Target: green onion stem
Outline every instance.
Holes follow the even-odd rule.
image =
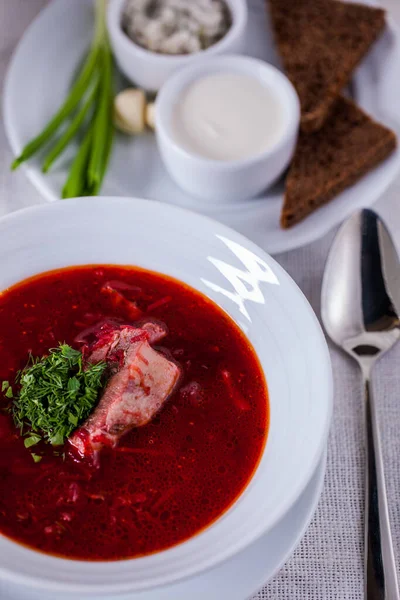
[[[68,127],[64,133],[54,145],[46,156],[41,170],[45,173],[49,170],[51,166],[58,156],[62,153],[69,143],[75,136],[78,132],[95,98],[99,86],[96,84],[91,91],[86,101]]]
[[[95,9],[95,30],[92,45],[93,49],[99,47],[104,41],[104,39],[108,39],[107,37],[106,22],[106,18],[107,6],[108,0],[96,0]]]
[[[112,88],[112,57],[110,49],[107,43],[102,46],[102,51],[100,68],[102,77],[99,104],[95,117],[93,141],[88,168],[87,184],[91,187],[97,187],[101,181],[104,175],[105,154],[106,154],[109,125],[112,118],[112,108],[110,91]]]
[[[98,182],[91,188],[90,195],[94,196],[98,194],[101,188],[103,181],[108,165],[111,154],[112,147],[114,134],[113,125],[111,121],[108,130],[108,132],[103,165],[101,175]]]
[[[71,166],[70,171],[62,192],[62,198],[67,198],[78,197],[86,187],[85,169],[87,168],[92,141],[93,128],[91,124],[85,136],[77,154]]]

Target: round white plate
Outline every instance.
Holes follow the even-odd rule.
[[[107,596],[103,600],[206,600],[244,600],[253,596],[269,580],[275,575],[292,554],[303,536],[316,510],[322,490],[326,466],[326,449],[318,466],[308,485],[296,503],[280,522],[271,531],[245,550],[223,564],[200,575],[173,585],[145,592],[115,597]],[[72,600],[71,596],[47,593],[42,590],[36,591],[6,582],[0,582],[0,600]]]
[[[287,231],[280,230],[279,218],[283,195],[283,182],[278,184],[261,197],[231,205],[207,206],[183,192],[170,179],[161,162],[153,134],[134,138],[118,135],[102,194],[107,195],[141,196],[179,205],[209,215],[241,232],[270,253],[288,250],[308,243],[323,235],[357,208],[369,205],[379,198],[393,180],[400,164],[400,150],[395,153],[372,172],[302,223]],[[89,42],[93,25],[92,0],[54,0],[40,14],[25,34],[14,55],[6,80],[4,92],[4,118],[7,135],[14,153],[18,155],[26,142],[38,133],[63,100],[75,71]],[[359,103],[378,119],[400,132],[400,103],[392,100],[400,96],[400,34],[389,18],[387,30],[358,69],[352,85],[352,92]],[[249,0],[249,23],[247,53],[277,64],[265,8],[265,0]],[[60,198],[60,190],[65,179],[72,151],[68,151],[59,161],[50,175],[43,176],[40,169],[40,158],[36,157],[23,167],[32,182],[47,201]]]

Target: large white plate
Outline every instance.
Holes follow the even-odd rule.
[[[153,134],[136,138],[117,137],[109,170],[102,193],[108,195],[140,196],[179,205],[209,215],[243,233],[271,253],[292,249],[310,242],[323,235],[357,208],[369,205],[379,198],[393,180],[400,164],[399,150],[377,168],[329,204],[289,231],[282,231],[278,225],[283,193],[282,182],[261,197],[233,205],[209,207],[190,197],[174,184],[165,171],[157,151]],[[26,142],[38,132],[57,108],[67,92],[74,72],[90,39],[92,27],[92,0],[54,0],[40,14],[25,34],[14,55],[6,80],[4,94],[4,116],[6,131],[14,153],[18,154]],[[359,103],[373,115],[400,133],[400,103],[394,100],[400,96],[400,34],[389,18],[387,30],[358,69],[352,85],[352,92]],[[277,64],[265,11],[265,0],[249,0],[250,14],[247,53]],[[44,176],[40,169],[40,160],[36,158],[23,168],[32,182],[47,200],[59,199],[72,151],[59,161],[50,176]]]
[[[271,531],[245,550],[218,567],[177,584],[146,592],[115,597],[103,597],[103,600],[223,600],[244,600],[249,598],[276,574],[294,551],[304,534],[315,512],[323,486],[326,464],[326,450],[312,479],[299,499],[279,524],[274,527]],[[0,600],[72,600],[71,595],[59,595],[55,598],[53,593],[46,593],[42,590],[38,591],[0,581]]]

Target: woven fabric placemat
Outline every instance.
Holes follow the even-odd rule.
[[[364,448],[362,383],[359,369],[355,363],[330,344],[335,390],[333,420],[329,439],[327,469],[323,493],[314,518],[304,538],[292,557],[274,579],[255,596],[254,600],[363,600],[364,504]],[[374,392],[379,404],[379,412],[384,454],[385,471],[391,521],[398,570],[400,574],[400,345],[396,346],[379,363],[374,374]],[[316,313],[320,318],[320,295],[323,270],[327,254],[334,236],[330,233],[326,238],[305,248],[277,256],[278,262],[288,271],[304,292]]]

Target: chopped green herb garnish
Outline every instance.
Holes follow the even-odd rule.
[[[25,447],[28,448],[40,442],[42,438],[41,437],[40,435],[32,433],[31,433],[28,435],[30,436],[25,438],[24,443]]]
[[[37,358],[31,357],[27,366],[17,374],[15,383],[20,388],[14,395],[11,386],[6,382],[2,382],[2,390],[5,395],[13,398],[12,407],[12,412],[15,424],[26,437],[24,443],[27,448],[33,446],[42,440],[55,446],[62,445],[76,427],[87,418],[95,405],[101,388],[103,384],[103,377],[106,367],[106,363],[100,363],[83,367],[81,353],[65,344],[60,344],[59,348],[51,349],[48,356]]]
[[[2,391],[7,398],[13,398],[13,391],[8,381],[3,381],[2,384]]]
[[[31,453],[31,455],[35,463],[37,463],[41,461],[43,457],[34,453]]]

